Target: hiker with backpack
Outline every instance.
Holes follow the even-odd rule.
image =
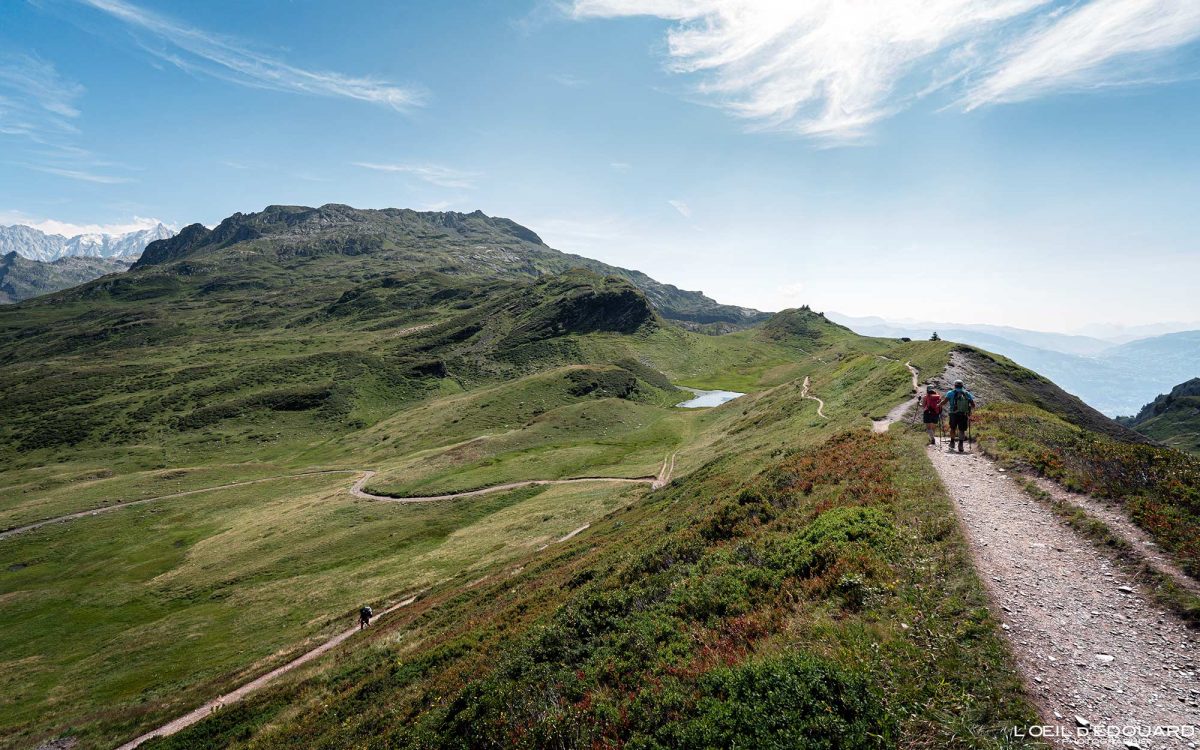
[[[920,400],[920,405],[923,409],[923,422],[927,431],[930,445],[936,445],[935,432],[935,427],[941,424],[942,399],[933,386],[929,385],[924,396]]]
[[[968,432],[970,415],[975,405],[975,400],[973,394],[966,390],[963,380],[955,380],[953,389],[944,394],[943,399],[949,414],[950,438],[950,450],[953,451],[957,432],[958,448],[959,453],[964,452],[964,442]]]
[[[367,605],[363,605],[359,611],[360,618],[359,623],[360,630],[370,625],[370,618],[374,615],[371,607]]]

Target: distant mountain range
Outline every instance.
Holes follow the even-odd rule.
[[[70,237],[59,234],[47,234],[35,228],[23,225],[0,226],[0,256],[13,252],[27,259],[48,262],[52,262],[67,256],[136,259],[150,242],[171,237],[176,233],[161,222],[153,227],[119,234],[93,233],[78,234]]]
[[[46,262],[27,259],[13,251],[0,256],[0,304],[9,304],[40,295],[73,287],[108,274],[126,271],[132,264],[132,259],[120,258],[64,257],[52,262]]]
[[[1087,336],[1035,331],[1001,326],[907,321],[897,322],[875,317],[857,317],[828,313],[828,317],[863,335],[925,339],[935,330],[944,339],[978,346],[1003,355],[1048,377],[1095,408],[1110,416],[1135,414],[1146,404],[1178,383],[1200,375],[1200,330],[1177,332],[1126,341],[1124,335],[1117,336],[1116,341]]]

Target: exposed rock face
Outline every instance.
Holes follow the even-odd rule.
[[[719,304],[700,293],[660,283],[640,272],[611,266],[589,258],[563,253],[547,246],[535,232],[506,218],[489,216],[481,212],[421,212],[405,209],[362,210],[336,203],[315,208],[299,206],[270,206],[258,213],[235,213],[210,230],[196,223],[183,229],[177,236],[150,244],[135,267],[139,269],[185,262],[235,262],[232,256],[282,259],[322,255],[359,255],[387,252],[408,270],[425,270],[448,274],[471,274],[505,278],[536,277],[579,269],[631,281],[664,317],[697,325],[721,325],[738,327],[764,320],[768,315],[751,309]]]

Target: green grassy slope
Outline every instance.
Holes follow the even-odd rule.
[[[1166,445],[1195,454],[1200,454],[1200,378],[1194,378],[1175,387],[1169,393],[1161,395],[1141,409],[1134,417],[1118,417],[1120,423]]]
[[[1005,729],[1033,717],[1007,660],[949,504],[912,434],[872,435],[869,422],[912,395],[907,360],[930,376],[963,362],[952,344],[863,338],[804,307],[724,336],[701,335],[665,320],[652,292],[624,275],[542,267],[536,237],[483,215],[387,215],[326,207],[252,215],[157,246],[137,271],[0,310],[0,373],[12,395],[0,402],[0,529],[119,502],[205,489],[0,540],[0,748],[32,746],[66,732],[85,748],[113,746],[287,660],[340,629],[362,601],[379,605],[422,590],[419,602],[322,661],[158,746],[198,747],[721,746],[740,735],[758,746],[792,746],[798,731],[848,747],[1010,747]],[[560,484],[415,506],[354,499],[346,490],[363,469],[378,471],[367,489],[396,495],[442,493],[516,480],[654,475],[667,455],[676,456],[675,482],[655,491],[644,485]],[[1053,385],[1013,375],[999,359],[971,364],[1013,406],[1091,424]],[[711,410],[681,410],[675,384],[742,391],[748,395]],[[586,524],[590,529],[562,544],[554,541]]]

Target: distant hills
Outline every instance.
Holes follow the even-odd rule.
[[[338,204],[315,207],[274,205],[256,213],[235,213],[211,230],[200,224],[187,225],[176,236],[150,243],[134,268],[141,269],[184,260],[194,264],[206,264],[222,250],[237,245],[239,257],[303,258],[334,254],[350,256],[382,251],[390,254],[404,271],[430,271],[454,275],[476,274],[523,280],[578,269],[624,278],[637,286],[664,317],[695,327],[743,326],[764,320],[770,315],[756,310],[717,303],[700,292],[682,290],[656,281],[643,273],[549,248],[535,232],[506,218],[488,216],[481,212],[420,212],[407,209],[366,210]],[[221,262],[234,260],[226,253]]]
[[[1122,417],[1117,420],[1126,426],[1166,444],[1181,450],[1200,453],[1200,376],[1175,386],[1169,393],[1160,395],[1145,406],[1134,417]]]
[[[50,262],[69,256],[111,258],[120,257],[134,259],[139,256],[148,243],[173,236],[173,230],[161,223],[153,227],[119,234],[97,233],[84,233],[69,237],[59,234],[47,234],[35,228],[23,225],[0,226],[0,254],[16,253],[27,259]]]
[[[40,295],[73,287],[108,274],[126,271],[132,264],[132,260],[121,258],[63,257],[51,262],[46,262],[28,259],[12,251],[0,257],[0,304],[9,304]]]
[[[1184,331],[1138,339],[1124,343],[1087,336],[1034,331],[1000,326],[924,323],[896,323],[873,317],[858,318],[829,312],[828,317],[863,335],[894,337],[928,338],[933,329],[944,339],[978,346],[1003,355],[1048,377],[1095,408],[1110,416],[1136,413],[1142,406],[1181,381],[1200,375],[1200,331]]]

